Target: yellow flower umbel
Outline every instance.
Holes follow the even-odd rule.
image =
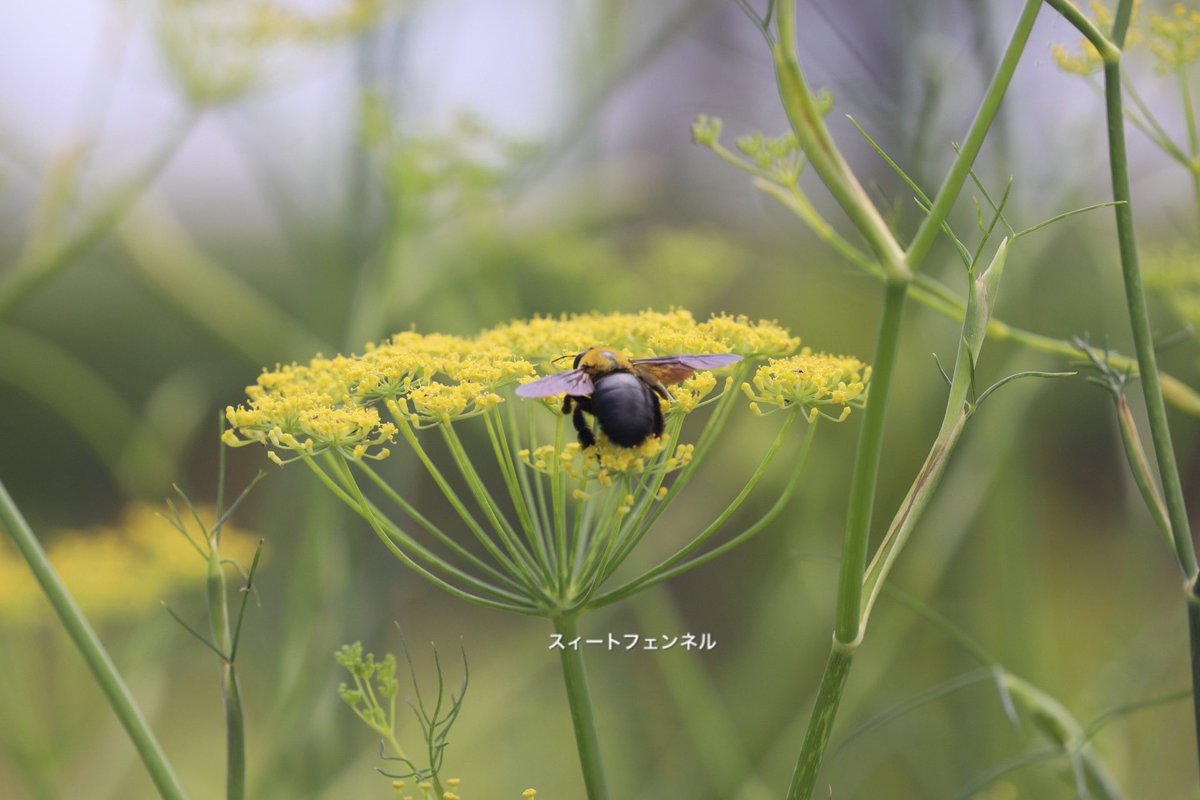
[[[856,358],[813,353],[806,347],[800,354],[781,359],[772,359],[757,370],[751,382],[742,384],[742,390],[751,399],[751,410],[759,414],[796,407],[805,408],[810,419],[821,416],[841,422],[848,416],[852,407],[865,405],[866,385],[870,377],[870,369]],[[824,411],[826,407],[841,408],[837,415]]]
[[[777,452],[788,427],[804,410],[838,404],[845,410],[862,403],[869,371],[855,360],[795,353],[800,341],[777,324],[723,314],[698,322],[688,311],[676,309],[665,312],[586,314],[513,321],[469,337],[404,332],[355,356],[322,357],[265,371],[248,391],[246,404],[226,410],[232,428],[224,438],[229,445],[263,444],[276,464],[303,461],[342,499],[358,511],[399,559],[456,596],[496,608],[554,617],[613,600],[705,561],[715,553],[691,554],[722,525],[716,523],[684,544],[674,557],[615,589],[598,592],[689,480],[737,403],[736,387],[750,377],[756,363],[771,359],[755,377],[755,404],[791,412],[756,473],[718,521],[723,522],[744,499]],[[699,371],[669,387],[671,400],[662,400],[665,430],[633,447],[618,447],[597,430],[596,446],[580,447],[570,421],[561,412],[562,396],[520,401],[512,395],[516,386],[571,367],[571,357],[601,343],[634,359],[684,354],[738,354],[746,361],[717,372]],[[485,554],[469,549],[418,511],[367,460],[386,457],[395,440],[408,444]],[[469,420],[485,439],[498,466],[507,502],[499,503],[476,467],[458,431]],[[428,448],[435,430],[459,475],[452,483]],[[706,405],[703,425],[691,436],[684,421]],[[400,511],[399,522],[383,512],[386,503]],[[368,500],[362,477],[379,495]]]

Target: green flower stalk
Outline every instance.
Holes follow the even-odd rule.
[[[322,357],[265,371],[248,391],[248,403],[228,410],[228,445],[263,444],[275,464],[304,463],[326,487],[364,519],[395,556],[420,575],[459,598],[495,609],[548,618],[560,633],[575,631],[582,611],[610,603],[707,562],[762,529],[781,510],[795,487],[802,457],[776,504],[758,521],[714,547],[708,541],[725,527],[784,447],[788,431],[799,417],[810,423],[802,455],[821,416],[838,421],[864,403],[871,369],[853,358],[814,354],[777,324],[721,315],[699,323],[683,309],[664,313],[594,314],[515,321],[469,338],[405,332],[356,356]],[[582,447],[562,409],[562,396],[516,401],[515,387],[570,366],[563,360],[600,343],[638,358],[676,354],[734,353],[745,358],[723,377],[701,370],[670,388],[671,400],[663,400],[664,432],[632,447],[619,447],[598,432],[595,446]],[[757,415],[781,414],[778,432],[743,487],[709,526],[677,543],[672,555],[627,577],[617,571],[677,499],[707,456],[743,395]],[[452,535],[419,510],[374,465],[402,441],[420,461],[460,520],[462,535]],[[562,661],[590,798],[608,797],[580,652]],[[500,481],[491,486],[461,430],[464,425],[484,441]],[[706,405],[709,413],[697,430],[684,422]],[[456,475],[447,475],[436,456],[447,455]]]
[[[0,482],[0,521],[24,558],[36,579],[136,749],[160,796],[165,800],[186,800],[187,796],[161,746],[103,644],[52,566],[42,546],[4,486]]]
[[[1165,406],[1173,394],[1161,383],[1134,225],[1125,120],[1142,130],[1161,150],[1191,172],[1197,207],[1200,211],[1200,144],[1187,69],[1200,57],[1200,15],[1181,4],[1172,5],[1170,15],[1152,14],[1148,31],[1133,28],[1136,4],[1131,0],[1118,0],[1114,14],[1097,0],[1092,0],[1093,21],[1067,0],[1047,0],[1084,38],[1083,55],[1074,61],[1066,47],[1055,47],[1054,54],[1061,68],[1081,74],[1102,70],[1108,140],[1108,151],[1121,270],[1153,452],[1162,491],[1161,506],[1136,444],[1131,446],[1129,434],[1125,434],[1129,459],[1146,502],[1160,527],[1164,511],[1177,565],[1182,577],[1188,618],[1196,741],[1200,757],[1200,573]],[[1123,53],[1145,35],[1160,72],[1176,76],[1188,133],[1186,150],[1172,140],[1130,84],[1123,66]],[[1134,109],[1126,110],[1125,95],[1132,99]],[[1123,431],[1130,425],[1122,409]]]

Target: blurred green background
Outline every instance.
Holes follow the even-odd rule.
[[[814,348],[870,358],[881,291],[734,170],[688,140],[696,113],[723,117],[727,136],[784,130],[766,47],[732,1],[470,0],[308,2],[278,5],[192,0],[86,4],[17,2],[0,6],[0,477],[49,547],[67,530],[117,522],[130,502],[161,503],[177,482],[199,503],[215,497],[217,410],[238,403],[263,366],[360,348],[401,329],[464,334],[534,313],[685,308],[777,319]],[[1014,384],[993,398],[971,425],[948,478],[894,578],[894,585],[948,616],[1015,672],[1058,698],[1084,726],[1113,710],[1188,686],[1180,580],[1127,476],[1108,396],[1079,378]],[[581,798],[583,791],[549,625],[468,606],[419,581],[299,468],[279,470],[250,447],[229,453],[228,493],[269,470],[234,522],[266,540],[258,607],[251,607],[240,660],[248,718],[252,798],[390,797],[373,737],[336,698],[335,648],[358,639],[374,652],[398,651],[397,622],[413,646],[422,682],[432,680],[431,640],[445,656],[465,645],[472,683],[445,761],[464,798]],[[589,667],[616,798],[781,798],[827,653],[850,462],[861,416],[820,431],[800,490],[782,519],[741,549],[654,592],[585,618],[584,634],[709,632],[719,647],[704,653],[588,652]],[[836,99],[829,126],[900,231],[920,220],[909,192],[852,129],[849,113],[928,191],[939,183],[1015,19],[1010,3],[945,0],[802,3],[801,62]],[[1010,720],[993,683],[982,679],[868,730],[866,723],[978,668],[964,648],[904,606],[885,598],[857,661],[823,778],[835,798],[1070,798],[1076,795],[1064,757],[1030,764],[975,790],[993,770],[1049,746],[1029,719]],[[153,789],[66,638],[45,608],[0,627],[0,798],[152,798]],[[1046,9],[976,170],[996,194],[1014,176],[1008,214],[1019,228],[1108,197],[1102,103],[1085,81],[1058,72],[1047,48],[1076,36]],[[218,671],[211,655],[152,602],[96,622],[194,798],[220,796],[223,743]],[[1130,350],[1110,212],[1101,211],[1046,228],[1011,251],[998,316],[1044,334]],[[946,390],[929,353],[952,360],[958,325],[910,303],[875,515],[881,531],[915,475],[940,420]],[[1182,330],[1200,275],[1192,254],[1199,238],[1187,175],[1132,133],[1135,209],[1149,268],[1171,256],[1170,293],[1152,308],[1160,336]],[[1195,748],[1186,701],[1119,716],[1095,736],[1096,749],[1130,797],[1195,798]],[[747,412],[735,416],[707,470],[632,568],[722,510],[777,429]],[[981,361],[981,382],[1021,369],[1068,369],[1063,360],[1010,345],[990,344]],[[427,513],[449,520],[437,489],[400,450],[386,468]],[[1183,126],[1171,86],[1135,62],[1134,81],[1176,134]],[[1196,419],[1172,418],[1187,495],[1198,490]],[[1163,367],[1190,385],[1200,384],[1194,338],[1162,352]],[[169,598],[182,617],[203,620],[202,562],[195,583],[182,582]],[[963,269],[944,242],[926,268],[961,291]],[[769,507],[786,474],[780,467],[741,513],[745,521]],[[973,243],[975,212],[966,194],[953,223]],[[804,184],[838,227],[843,221],[811,175]]]

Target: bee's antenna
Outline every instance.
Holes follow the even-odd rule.
[[[556,358],[552,359],[551,363],[556,363],[559,361],[570,358],[574,358],[577,354],[565,354]]]

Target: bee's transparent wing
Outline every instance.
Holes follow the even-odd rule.
[[[547,397],[559,394],[565,394],[577,396],[587,396],[593,393],[593,384],[591,378],[582,370],[576,369],[564,372],[546,376],[534,381],[518,386],[515,391],[517,396],[525,398],[534,398]]]
[[[633,360],[636,371],[652,378],[665,385],[679,383],[692,375],[695,371],[714,369],[730,365],[742,361],[744,357],[734,354],[684,354],[638,359]]]

